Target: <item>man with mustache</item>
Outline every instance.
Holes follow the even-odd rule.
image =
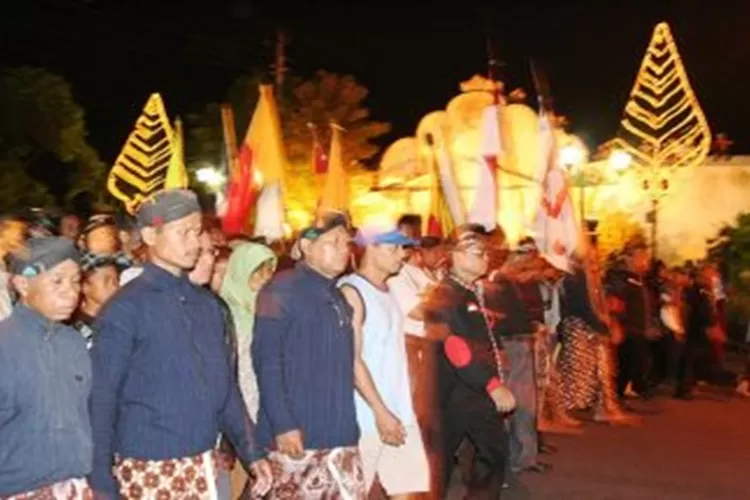
[[[94,436],[94,464],[91,482],[96,494],[104,498],[217,498],[214,448],[220,432],[230,439],[240,459],[257,477],[255,493],[263,495],[270,486],[270,470],[253,438],[254,430],[249,420],[230,363],[230,350],[225,341],[224,315],[218,303],[189,281],[188,273],[197,263],[201,251],[202,216],[196,195],[189,190],[173,189],[159,192],[141,205],[135,217],[150,257],[141,274],[116,294],[101,312],[95,325],[96,337],[92,351],[94,379],[91,401],[91,411]]]

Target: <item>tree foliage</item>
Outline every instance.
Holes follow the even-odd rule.
[[[74,101],[70,86],[63,77],[40,68],[23,67],[4,69],[0,75],[0,192],[0,209],[7,210],[33,205],[45,205],[54,201],[48,187],[33,176],[32,172],[56,166],[52,163],[46,164],[51,156],[68,171],[49,177],[67,179],[73,193],[86,189],[101,191],[100,183],[106,174],[106,167],[86,141],[86,131],[83,109]]]
[[[363,102],[369,93],[368,89],[359,84],[352,75],[339,75],[320,70],[312,79],[297,84],[293,89],[291,102],[282,110],[284,133],[288,156],[293,161],[309,161],[311,152],[311,136],[308,124],[315,125],[322,143],[326,148],[330,143],[331,134],[330,123],[335,121],[347,131],[342,136],[342,146],[344,165],[349,167],[365,162],[373,157],[379,149],[372,141],[389,132],[390,124],[372,120],[368,109],[363,106]]]
[[[284,144],[289,163],[286,179],[286,185],[290,210],[300,212],[310,212],[314,209],[323,179],[315,176],[311,168],[312,137],[308,123],[315,125],[323,147],[328,152],[331,135],[330,122],[336,122],[346,130],[342,136],[343,161],[347,169],[354,174],[362,171],[364,162],[372,159],[377,154],[379,147],[372,142],[390,130],[390,124],[374,121],[364,103],[369,91],[352,76],[335,74],[320,70],[310,80],[290,79],[277,97],[277,103],[281,117]],[[187,117],[187,149],[188,169],[193,171],[207,164],[219,165],[224,163],[224,148],[220,106],[216,104],[208,104],[202,112]],[[259,73],[240,76],[231,86],[227,95],[227,101],[233,109],[238,143],[242,141],[258,99],[258,85],[263,82],[263,75]]]
[[[714,238],[708,240],[709,248],[708,257],[719,264],[722,274],[727,282],[732,293],[729,294],[730,304],[735,311],[741,313],[746,317],[750,316],[750,213],[743,213],[737,216],[734,224],[722,227]]]
[[[208,165],[222,165],[225,161],[223,130],[221,118],[221,105],[217,103],[208,103],[201,112],[187,115],[186,120],[186,156],[187,168],[191,172]],[[238,143],[243,139],[258,99],[258,87],[264,77],[259,72],[238,77],[232,84],[228,91],[226,102],[232,108],[235,124],[235,132]]]
[[[598,246],[601,259],[605,260],[609,255],[622,249],[628,241],[634,238],[644,236],[642,227],[629,213],[617,210],[608,211],[600,218],[598,228],[599,242]]]

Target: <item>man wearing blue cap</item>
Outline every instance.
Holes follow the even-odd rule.
[[[429,491],[429,468],[420,430],[418,426],[412,402],[403,323],[404,317],[394,295],[389,291],[386,280],[400,271],[406,258],[405,248],[416,243],[386,221],[373,221],[364,224],[357,235],[356,242],[364,251],[360,265],[356,272],[341,279],[339,286],[353,310],[353,320],[355,360],[354,364],[357,418],[362,434],[359,445],[362,457],[366,488],[368,492],[376,476],[390,498],[404,498],[410,494]]]
[[[72,328],[63,324],[71,315],[78,304],[80,288],[79,256],[72,242],[66,239],[53,237],[40,237],[29,240],[24,248],[11,254],[10,263],[13,284],[21,299],[9,317],[0,323],[0,497],[7,500],[40,498],[82,500],[92,495],[84,478],[91,472],[92,441],[88,402],[92,380],[91,365],[83,338]]]

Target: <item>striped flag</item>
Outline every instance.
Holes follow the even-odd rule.
[[[473,205],[469,215],[469,222],[481,224],[489,231],[493,230],[497,226],[498,200],[498,188],[497,184],[498,174],[498,159],[501,152],[500,133],[498,118],[500,110],[497,98],[494,104],[485,108],[482,115],[480,154],[482,161],[478,168],[478,174],[474,190],[475,191]]]
[[[539,138],[540,148],[540,160],[537,178],[541,179],[542,185],[541,205],[537,212],[533,227],[536,242],[540,252],[544,255],[557,267],[561,269],[568,269],[570,258],[577,248],[579,241],[579,230],[569,193],[568,179],[566,173],[559,164],[557,146],[553,128],[550,122],[548,113],[542,111],[539,118],[540,134]]]
[[[286,163],[280,121],[272,85],[260,85],[258,102],[245,138],[240,148],[240,164],[247,164],[252,166],[250,177],[254,183],[263,184],[256,208],[256,220],[254,237],[264,237],[269,241],[276,241],[284,237],[285,215],[283,197],[283,186]]]
[[[312,170],[314,174],[323,174],[327,173],[329,166],[329,157],[327,156],[318,136],[316,126],[310,122],[308,125],[311,131],[313,143],[312,154]]]
[[[241,154],[235,174],[230,176],[229,182],[226,191],[226,207],[222,220],[222,230],[227,234],[240,234],[244,232],[250,211],[257,192],[253,182],[252,155],[250,151],[244,151],[244,159]]]
[[[426,223],[425,234],[429,236],[433,236],[442,238],[448,236],[455,227],[456,223],[445,195],[443,181],[441,174],[440,162],[438,158],[431,158],[431,170],[430,208]],[[430,133],[427,137],[428,144],[432,149],[434,146],[434,141],[433,137]]]
[[[328,158],[328,169],[325,184],[318,208],[319,213],[327,213],[333,211],[348,213],[349,207],[349,180],[343,164],[341,140],[342,127],[332,123],[332,137],[330,151]]]

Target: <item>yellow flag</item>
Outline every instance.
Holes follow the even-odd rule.
[[[173,143],[171,159],[166,175],[164,186],[165,189],[180,188],[187,188],[189,181],[185,166],[184,155],[183,129],[181,120],[178,117],[175,121],[175,126],[172,143]]]
[[[286,168],[286,160],[279,116],[272,85],[259,85],[259,99],[243,142],[240,147],[240,162],[252,162],[252,169],[260,172],[264,185],[268,185],[283,181]]]
[[[167,172],[172,162],[174,135],[161,96],[156,93],[151,95],[127,140],[109,173],[107,187],[113,196],[124,203],[126,208],[131,214],[135,212],[141,202],[164,188]]]
[[[331,211],[337,211],[345,213],[349,211],[349,182],[347,174],[344,168],[342,156],[341,135],[342,129],[338,125],[332,124],[332,137],[329,155],[328,171],[323,192],[318,209],[319,213]]]

